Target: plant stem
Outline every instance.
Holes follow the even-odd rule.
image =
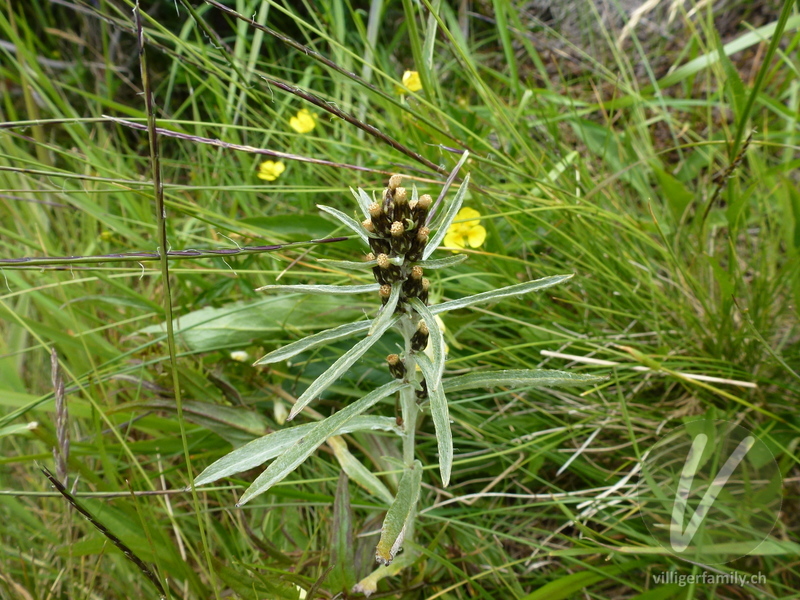
[[[408,466],[413,466],[415,455],[415,433],[418,409],[417,408],[415,390],[409,386],[400,390],[401,398],[401,408],[404,427],[403,456],[404,463]],[[415,368],[415,361],[411,359],[411,366]],[[406,367],[410,366],[407,360]]]
[[[419,410],[418,408],[415,387],[406,387],[400,390],[401,411],[404,432],[403,443],[403,462],[408,467],[413,467],[415,460],[415,436]],[[407,314],[400,322],[400,326],[404,339],[405,347],[404,362],[406,379],[412,382],[418,380],[415,354],[411,347],[411,339],[416,328],[416,319]],[[406,542],[413,541],[416,517],[416,507],[408,520],[404,538]],[[407,547],[404,551],[411,557],[412,551]]]
[[[401,410],[404,431],[403,448],[403,459],[406,466],[413,466],[415,457],[415,433],[418,414],[418,410],[415,391],[413,387],[407,387],[400,390]],[[414,353],[411,349],[411,339],[415,326],[411,318],[407,316],[401,321],[402,330],[405,343],[405,352],[404,363],[406,376],[409,381],[417,379],[416,368],[416,361],[414,357]]]

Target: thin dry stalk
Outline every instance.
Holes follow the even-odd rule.
[[[65,389],[59,366],[57,353],[54,347],[51,351],[51,379],[54,391],[56,416],[55,418],[57,446],[52,449],[56,468],[56,476],[66,489],[68,485],[68,472],[67,467],[70,445],[68,426],[68,416]]]

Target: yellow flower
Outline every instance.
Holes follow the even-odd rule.
[[[444,239],[444,246],[452,248],[464,248],[468,245],[473,248],[477,248],[484,243],[486,236],[486,231],[484,227],[480,225],[480,213],[474,209],[465,207],[460,210],[455,217],[454,221],[448,229]]]
[[[408,91],[412,92],[416,92],[421,90],[423,86],[418,72],[414,71],[406,70],[403,75],[402,80],[402,84]]]
[[[292,129],[301,134],[305,134],[311,132],[316,126],[316,116],[307,109],[300,109],[295,117],[290,118],[289,124]]]
[[[274,181],[284,172],[286,167],[282,161],[265,161],[260,164],[257,176],[261,179],[268,181]]]

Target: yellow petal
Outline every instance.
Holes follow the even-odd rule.
[[[284,172],[286,167],[282,161],[263,161],[259,167],[259,173],[256,175],[261,179],[268,181],[274,181]]]
[[[316,125],[316,118],[308,109],[301,109],[294,117],[290,118],[289,124],[292,129],[301,134],[308,133],[314,129]]]
[[[451,248],[464,248],[464,240],[463,236],[460,232],[455,230],[451,227],[445,236],[444,241],[444,246]]]
[[[484,243],[486,236],[486,231],[484,227],[480,226],[477,226],[470,229],[468,233],[468,243],[472,248],[476,248],[480,246]]]
[[[465,207],[460,209],[455,218],[454,221],[459,222],[458,225],[466,229],[470,229],[474,227],[478,227],[480,224],[480,214],[476,209]]]
[[[422,89],[422,85],[420,77],[418,71],[412,71],[408,70],[404,72],[402,79],[403,86],[409,91],[416,92]]]

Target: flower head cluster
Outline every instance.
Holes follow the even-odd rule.
[[[377,282],[382,286],[379,292],[384,303],[388,300],[392,284],[402,283],[402,288],[396,311],[400,313],[406,312],[407,301],[411,298],[418,298],[427,306],[429,280],[423,277],[423,268],[415,263],[421,260],[423,252],[428,241],[429,231],[425,224],[432,201],[431,197],[426,194],[416,199],[410,199],[407,189],[400,186],[403,178],[399,175],[395,175],[390,178],[388,187],[384,190],[381,203],[373,202],[369,207],[370,218],[365,220],[362,224],[368,235],[371,252],[366,259],[376,261],[373,273]]]
[[[407,189],[401,186],[402,178],[399,174],[390,178],[388,186],[383,193],[381,203],[375,202],[369,205],[369,217],[362,224],[368,235],[371,253],[367,255],[367,261],[376,261],[372,270],[376,281],[380,284],[379,295],[384,305],[390,300],[393,286],[399,286],[399,295],[394,313],[414,313],[408,304],[410,299],[417,298],[427,306],[429,297],[430,281],[424,275],[423,268],[419,264],[431,232],[425,224],[432,204],[431,195],[410,198]],[[411,351],[422,352],[428,345],[430,332],[424,320],[417,321],[416,330],[411,339]],[[404,366],[398,355],[391,355],[387,358],[392,375],[398,380],[406,376]]]

